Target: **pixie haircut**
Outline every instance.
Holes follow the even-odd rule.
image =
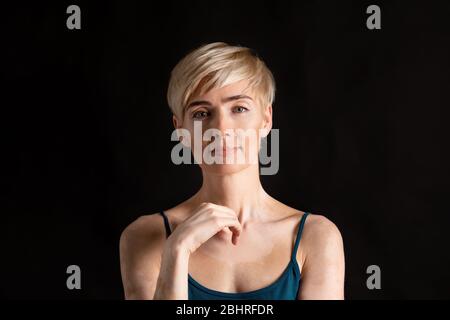
[[[251,49],[241,46],[233,46],[223,42],[216,42],[203,45],[187,54],[172,70],[168,87],[167,98],[168,104],[173,114],[181,121],[184,117],[184,111],[186,106],[194,96],[202,95],[213,89],[220,88],[233,83],[243,80],[249,80],[249,87],[257,93],[257,99],[261,106],[267,107],[273,103],[275,96],[275,81],[272,73],[267,67],[265,63]]]

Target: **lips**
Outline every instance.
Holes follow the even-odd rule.
[[[239,149],[241,148],[239,147],[232,147],[234,148],[227,147],[223,147],[225,148],[214,150],[213,151],[215,155],[218,155],[225,156],[230,153],[235,152]]]

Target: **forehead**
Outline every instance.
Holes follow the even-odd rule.
[[[241,80],[219,88],[214,88],[207,92],[201,95],[193,96],[191,100],[195,100],[199,99],[206,100],[216,100],[232,96],[242,95],[246,95],[250,97],[254,100],[256,99],[256,93],[254,89],[249,86],[249,80]]]

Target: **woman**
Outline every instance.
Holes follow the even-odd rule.
[[[173,125],[180,133],[182,129],[189,135],[179,135],[182,143],[194,150],[194,157],[202,170],[203,180],[201,188],[190,198],[174,207],[155,214],[141,216],[124,230],[120,239],[121,272],[126,299],[344,299],[344,254],[342,237],[336,226],[323,215],[307,213],[290,207],[278,201],[265,192],[259,178],[259,163],[249,159],[258,155],[260,140],[268,134],[272,127],[272,105],[276,88],[273,76],[262,60],[248,48],[219,42],[205,45],[191,52],[178,63],[172,72],[168,90],[168,102],[173,114]],[[194,137],[195,126],[201,126],[201,133],[213,132],[214,148],[209,148],[208,139],[191,142],[189,136]],[[213,157],[222,161],[200,161],[203,157]],[[253,132],[257,135],[244,135],[242,131]],[[230,161],[239,158],[245,161]]]

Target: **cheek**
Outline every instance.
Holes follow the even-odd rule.
[[[258,116],[253,117],[253,119],[246,125],[248,126],[247,128],[254,130],[257,137],[258,139],[264,133],[262,130],[264,127],[264,119],[262,116],[262,114],[258,114]]]
[[[254,110],[256,109],[252,110],[247,114],[243,115],[240,117],[238,117],[239,126],[245,128],[257,129],[262,127],[263,125],[264,120],[262,112],[259,110]]]
[[[238,133],[238,141],[242,142],[241,145],[245,145],[245,149],[251,153],[255,152],[255,151],[259,150],[260,141],[261,137],[264,133],[264,131],[261,131],[264,125],[264,121],[262,112],[258,110],[252,114],[247,117],[243,117],[241,125],[235,126],[242,129],[248,134]]]

